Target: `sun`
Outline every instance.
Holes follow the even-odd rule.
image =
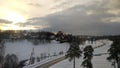
[[[22,24],[27,23],[27,19],[26,18],[28,17],[24,17],[26,16],[19,13],[12,11],[8,10],[10,11],[4,11],[3,19],[10,21],[12,22],[8,23],[0,23],[0,30],[36,30],[37,28],[31,25],[32,26],[28,25],[23,26],[19,25]]]
[[[26,28],[23,27],[19,25],[16,24],[19,23],[26,23],[26,17],[23,15],[19,13],[9,10],[8,11],[4,11],[3,15],[3,19],[10,21],[11,21],[11,23],[7,23],[6,25],[6,23],[2,23],[2,26],[0,23],[0,30],[19,30],[30,29],[26,27]]]
[[[6,17],[6,19],[13,22],[12,24],[21,23],[27,22],[26,21],[25,17],[17,13],[13,12],[7,12]]]

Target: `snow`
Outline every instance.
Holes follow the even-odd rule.
[[[46,59],[36,63],[31,65],[24,66],[23,68],[35,68],[39,66],[48,62],[56,59],[57,58],[64,56],[65,55],[58,55],[60,56],[56,56],[50,57]]]
[[[18,56],[19,60],[19,61],[27,59],[29,59],[33,48],[34,48],[35,57],[40,56],[41,53],[46,53],[46,54],[50,53],[52,55],[55,53],[59,53],[61,51],[66,52],[69,46],[68,43],[63,43],[61,44],[55,41],[51,41],[53,42],[49,44],[44,44],[34,45],[30,42],[26,40],[22,40],[22,41],[8,42],[5,43],[5,55],[10,54],[14,54]]]
[[[31,53],[34,47],[34,52],[35,54],[34,55],[36,57],[40,56],[41,53],[46,53],[48,55],[48,54],[53,55],[54,53],[58,54],[60,51],[63,51],[64,53],[66,53],[66,51],[68,50],[69,47],[69,44],[68,43],[60,43],[54,40],[51,43],[46,43],[46,44],[33,45],[32,43],[26,40],[16,41],[15,42],[7,42],[5,43],[5,55],[7,55],[7,54],[14,54],[17,55],[20,62],[21,60],[26,60],[26,59],[29,59],[31,54]],[[106,61],[106,55],[105,56],[97,56],[93,58],[93,65],[95,65],[95,66],[97,65],[98,66],[100,65],[99,63],[101,63],[102,64],[102,62],[104,62],[103,65],[106,68],[107,66],[106,64],[108,64],[108,61]],[[64,60],[57,64],[56,64],[50,67],[50,68],[71,68],[73,64],[73,63],[68,61],[68,60]],[[51,57],[43,60],[39,62],[36,62],[35,64],[29,65],[24,67],[24,68],[35,68],[37,66],[41,65],[42,64],[46,63],[46,62],[50,61],[60,57],[64,55],[54,56],[54,57]],[[106,44],[110,45],[110,42],[108,40],[100,40],[93,43],[93,44],[88,41],[86,41],[84,45],[80,45],[81,47],[80,48],[83,49],[84,47],[88,45],[92,45],[93,47],[96,47],[102,45],[104,41]],[[95,52],[94,53],[97,54],[97,53],[106,53],[107,48],[109,48],[109,46],[104,46],[100,48],[95,50]],[[80,59],[76,59],[76,68],[80,68],[81,62],[84,61],[82,60],[82,57]],[[102,61],[101,59],[103,58],[104,60]],[[101,61],[101,62],[97,62],[97,61]],[[104,63],[106,63],[105,65]],[[110,68],[110,67],[107,67]],[[94,60],[94,59],[96,59]],[[97,68],[99,68],[97,67]],[[94,62],[95,62],[95,63]],[[96,62],[97,62],[97,63]],[[109,63],[110,64],[110,63]]]
[[[93,68],[114,68],[110,65],[112,64],[105,59],[109,56],[107,55],[102,55],[100,56],[94,56],[92,60],[93,66]],[[69,62],[67,58],[66,60],[64,60],[50,67],[51,68],[72,68],[73,66],[73,62]],[[107,53],[107,51],[110,46],[110,44],[113,42],[106,40],[105,40],[100,41],[106,43],[106,45],[101,47],[94,50],[94,54],[103,53]],[[84,68],[80,66],[82,65],[81,64],[83,60],[83,57],[82,57],[78,59],[76,57],[76,68]]]

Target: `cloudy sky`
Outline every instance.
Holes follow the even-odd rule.
[[[119,32],[120,26],[120,0],[0,0],[0,29],[3,30],[10,30],[8,29],[15,30],[41,30],[54,31],[58,31],[60,30],[69,33],[76,34],[80,34],[97,35],[116,34],[120,34],[120,30]]]

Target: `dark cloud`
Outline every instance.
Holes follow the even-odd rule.
[[[0,23],[5,23],[8,24],[13,22],[11,21],[9,21],[5,19],[0,19]]]
[[[42,20],[46,22],[47,22],[50,27],[48,28],[43,29],[45,30],[54,31],[58,31],[60,30],[71,33],[76,34],[85,34],[96,35],[103,34],[101,35],[106,34],[120,34],[119,30],[120,28],[120,23],[116,23],[116,22],[109,23],[109,21],[104,21],[102,20],[110,17],[114,17],[117,15],[111,14],[107,12],[110,8],[107,8],[105,4],[106,4],[106,2],[100,3],[96,3],[96,2],[88,6],[81,5],[77,5],[73,7],[63,11],[57,13],[51,14],[45,17],[41,18],[38,18],[40,17],[29,19],[31,20],[35,20],[40,23],[40,20]],[[91,12],[91,14],[86,14],[88,13],[87,12],[89,13],[90,10]],[[120,15],[119,13],[118,15]]]

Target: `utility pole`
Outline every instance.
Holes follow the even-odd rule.
[[[73,63],[73,68],[75,68],[75,58],[74,56]]]
[[[118,68],[120,68],[120,59],[118,62]]]
[[[34,62],[34,57],[35,59],[34,54],[34,48],[33,48],[31,53],[30,60],[29,64],[33,64]]]

